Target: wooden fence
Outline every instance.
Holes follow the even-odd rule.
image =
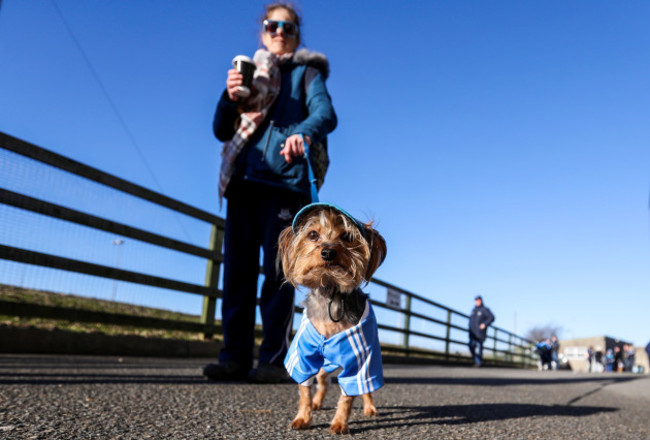
[[[211,226],[211,238],[206,248],[52,203],[0,187],[0,203],[27,211],[107,232],[205,259],[207,267],[204,284],[193,284],[21,248],[0,244],[0,259],[150,286],[199,295],[204,298],[200,323],[82,310],[14,302],[0,299],[1,315],[22,316],[183,331],[202,333],[207,340],[221,333],[221,327],[215,320],[217,299],[222,297],[218,285],[223,258],[222,249],[225,221],[219,217],[76,161],[0,132],[0,148],[136,197],[207,223]],[[457,347],[467,347],[467,324],[459,325],[457,320],[467,321],[467,315],[378,279],[373,279],[370,283],[387,289],[395,300],[391,306],[371,295],[371,302],[375,307],[401,315],[403,326],[381,321],[381,312],[377,312],[380,330],[401,334],[401,343],[382,345],[382,350],[388,355],[398,356],[404,359],[419,359],[444,362],[465,363],[472,362],[467,353],[460,353]],[[491,326],[484,346],[486,363],[524,367],[536,365],[536,356],[532,353],[533,342],[500,328]],[[442,333],[415,331],[412,324],[414,320],[426,324],[434,324],[444,329]],[[445,348],[436,350],[426,349],[411,342],[415,338],[441,344]],[[447,318],[441,319],[419,312],[423,307],[432,307],[442,312]],[[452,332],[465,335],[465,339],[453,338]],[[303,311],[297,306],[296,314]]]

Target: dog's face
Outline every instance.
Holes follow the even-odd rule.
[[[384,259],[386,254],[386,245],[383,237],[368,224],[364,225],[365,237],[358,228],[348,217],[333,209],[326,208],[310,213],[295,232],[289,226],[281,233],[279,241],[279,256],[286,279],[295,286],[302,285],[313,290],[320,288],[335,288],[343,293],[350,293],[360,286],[364,280],[368,281]]]

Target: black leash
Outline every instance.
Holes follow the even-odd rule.
[[[335,319],[333,318],[331,310],[332,304],[337,294],[337,292],[340,296],[340,291],[334,291],[331,299],[328,306],[328,313],[330,318],[334,323],[338,323],[339,322],[343,319],[344,313],[344,302],[342,298],[341,300],[341,311],[339,319]]]

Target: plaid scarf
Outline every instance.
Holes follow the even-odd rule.
[[[221,154],[222,158],[219,183],[219,198],[221,207],[224,194],[234,172],[234,164],[237,157],[246,143],[263,122],[280,91],[281,77],[279,65],[293,58],[293,53],[285,54],[279,57],[264,49],[258,49],[255,54],[253,59],[257,67],[254,74],[252,93],[242,104],[245,111],[240,116],[240,123],[232,139],[224,143]]]

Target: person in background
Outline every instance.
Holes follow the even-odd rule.
[[[592,345],[588,349],[587,353],[588,371],[591,373],[595,372],[594,371],[594,350]]]
[[[559,368],[559,351],[560,345],[558,339],[556,335],[552,335],[550,340],[551,350],[551,356],[552,368],[556,370],[560,369]]]
[[[633,344],[624,344],[624,372],[632,372],[635,364],[635,348]]]
[[[614,357],[613,372],[621,372],[623,371],[624,361],[624,353],[620,345],[615,345],[613,350],[614,352]]]
[[[547,338],[539,341],[536,346],[536,350],[539,356],[539,370],[552,370],[552,345],[551,341]]]
[[[311,200],[308,160],[305,156],[306,147],[322,143],[338,123],[325,82],[329,72],[329,62],[324,55],[298,48],[301,42],[301,20],[295,8],[285,2],[266,6],[261,28],[261,43],[264,48],[257,51],[253,59],[257,67],[249,96],[240,97],[243,74],[234,69],[228,71],[225,90],[218,101],[213,123],[214,134],[223,144],[221,171],[219,181],[219,196],[228,199],[224,241],[224,266],[222,316],[224,343],[218,362],[206,365],[202,374],[212,380],[247,380],[258,383],[273,383],[288,380],[283,364],[288,347],[294,312],[294,288],[284,278],[280,268],[276,265],[277,243],[280,232],[290,224],[295,214]],[[262,247],[264,280],[259,301],[263,332],[257,367],[253,369],[256,305],[260,257]]]
[[[615,362],[614,351],[611,349],[607,349],[605,354],[604,361],[604,368],[605,372],[610,372],[614,371],[614,366]]]
[[[475,306],[470,314],[469,325],[469,347],[474,363],[474,367],[481,367],[483,360],[483,344],[487,335],[487,328],[494,322],[495,318],[489,308],[485,307],[481,296],[475,296]]]

